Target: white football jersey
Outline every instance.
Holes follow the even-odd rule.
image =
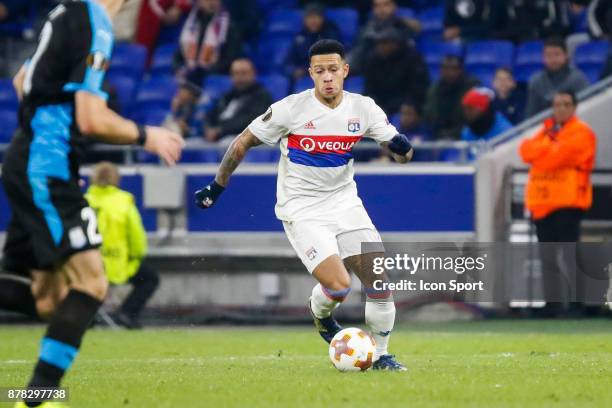
[[[295,221],[301,219],[320,219],[330,217],[335,220],[344,210],[362,204],[357,194],[354,178],[352,147],[363,137],[369,137],[380,143],[391,140],[397,133],[396,127],[390,124],[385,113],[371,98],[344,91],[341,103],[334,109],[326,106],[314,97],[314,90],[310,89],[300,93],[291,95],[275,103],[262,115],[254,120],[247,128],[265,144],[273,145],[280,141],[281,154],[277,184],[277,202],[275,210],[278,218],[284,221]]]

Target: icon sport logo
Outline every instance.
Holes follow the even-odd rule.
[[[336,167],[345,165],[353,158],[352,151],[353,146],[361,139],[361,136],[336,136],[332,135],[326,136],[319,136],[297,135],[292,134],[288,136],[288,157],[291,162],[304,165],[316,167]]]

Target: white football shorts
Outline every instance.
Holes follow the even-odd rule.
[[[329,220],[306,219],[295,221],[282,221],[287,236],[292,246],[310,274],[324,260],[330,256],[336,254],[342,259],[362,253],[362,242],[369,242],[380,243],[379,247],[375,245],[369,248],[368,252],[384,252],[381,237],[371,221],[364,208],[360,206],[345,212],[335,220]]]

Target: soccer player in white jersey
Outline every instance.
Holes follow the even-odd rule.
[[[371,98],[343,91],[343,83],[349,72],[349,65],[344,61],[344,45],[334,40],[320,40],[309,49],[310,66],[309,71],[315,87],[300,93],[291,95],[275,103],[262,115],[254,120],[230,145],[211,184],[195,193],[197,205],[204,209],[213,205],[228,184],[229,178],[250,148],[265,143],[273,146],[280,141],[281,156],[277,186],[276,216],[282,221],[289,241],[308,270],[318,281],[310,299],[310,309],[320,334],[328,343],[341,328],[330,313],[346,298],[350,290],[350,270],[359,277],[366,291],[365,321],[378,345],[373,369],[386,370],[406,370],[388,351],[389,336],[395,321],[395,306],[390,292],[373,290],[373,281],[381,278],[372,274],[371,261],[384,250],[381,244],[375,253],[362,254],[362,242],[380,243],[381,239],[364,208],[358,195],[354,179],[352,148],[363,137],[369,137],[388,147],[396,161],[404,163],[412,159],[413,151],[407,138],[390,125],[385,114]]]

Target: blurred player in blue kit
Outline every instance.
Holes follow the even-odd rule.
[[[79,167],[86,138],[94,137],[103,142],[117,144],[137,144],[158,155],[171,165],[179,159],[183,141],[179,135],[161,128],[143,127],[112,112],[106,105],[107,96],[101,88],[114,43],[111,19],[123,5],[124,0],[85,0],[63,2],[50,12],[43,26],[36,51],[14,78],[14,85],[21,100],[19,112],[20,125],[4,157],[2,179],[12,212],[4,249],[4,269],[31,278],[31,282],[4,276],[0,280],[0,308],[32,314],[50,321],[41,343],[39,357],[27,387],[57,387],[78,353],[84,333],[105,297],[107,282],[99,249],[102,239],[97,229],[96,215],[83,196],[79,186]],[[53,401],[19,402],[16,406],[58,406]]]

